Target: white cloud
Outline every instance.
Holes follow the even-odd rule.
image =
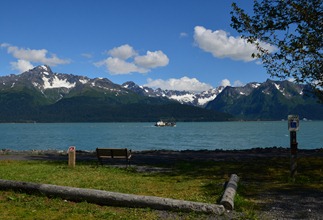
[[[148,73],[151,69],[168,65],[169,61],[168,57],[160,50],[152,52],[151,51],[147,51],[146,55],[139,55],[130,45],[126,44],[119,47],[116,47],[108,51],[109,56],[107,59],[94,63],[97,67],[101,66],[105,66],[110,73],[115,75],[120,74],[129,74],[134,72],[143,73]]]
[[[112,56],[112,57],[119,58],[125,60],[132,57],[137,55],[137,53],[130,45],[126,44],[119,47],[116,47],[108,51],[108,54]]]
[[[2,48],[8,47],[11,45],[7,43],[2,43],[1,45],[0,43],[0,47],[4,47]]]
[[[229,79],[223,79],[220,84],[220,86],[224,86],[224,87],[228,86],[239,87],[246,85],[245,84],[239,80],[234,81],[233,85],[231,85],[231,83]]]
[[[16,62],[12,62],[10,63],[12,67],[12,69],[20,71],[18,72],[21,73],[29,70],[34,68],[34,67],[30,62],[25,60],[20,60],[20,59]]]
[[[181,32],[180,34],[180,38],[183,38],[188,37],[188,34],[185,32]]]
[[[233,87],[241,87],[245,85],[244,83],[239,80],[236,80],[235,82],[234,80]]]
[[[251,57],[252,54],[257,52],[256,46],[247,42],[248,41],[240,37],[232,37],[226,32],[222,30],[218,30],[214,31],[207,29],[202,26],[196,26],[194,29],[194,38],[195,42],[198,46],[198,47],[207,52],[211,52],[214,57],[221,58],[229,58],[235,60],[241,60],[247,62],[255,60],[255,59]],[[265,47],[270,52],[274,51],[275,47],[265,43],[261,43],[263,47]]]
[[[127,74],[134,72],[145,73],[146,73],[150,70],[143,68],[139,67],[133,63],[128,62],[119,58],[108,57],[108,58],[102,61],[95,63],[96,66],[105,66],[107,69],[112,75]]]
[[[59,58],[54,54],[50,54],[50,56],[48,56],[48,51],[45,49],[38,49],[40,50],[26,48],[28,49],[12,46],[9,44],[4,43],[0,46],[7,48],[7,52],[19,60],[23,60],[29,62],[29,63],[34,62],[45,64],[52,66],[55,66],[61,64],[66,64],[70,63],[70,61],[65,59],[61,59]]]
[[[161,51],[160,50],[153,52],[147,51],[147,54],[143,56],[136,56],[134,59],[135,64],[136,64],[139,66],[146,68],[153,68],[160,67],[168,65],[169,61],[168,57]]]
[[[147,84],[143,85],[145,86],[154,88],[158,88],[170,90],[189,91],[198,92],[205,91],[213,88],[212,87],[212,86],[208,84],[200,82],[200,81],[195,78],[184,77],[177,79],[173,78],[167,79],[169,80],[155,79],[157,80],[149,79],[147,80]]]
[[[225,86],[223,87],[230,86],[231,86],[231,82],[227,79],[223,79],[220,84],[220,86]]]
[[[89,59],[90,59],[94,56],[90,53],[82,53],[81,56],[86,58]]]

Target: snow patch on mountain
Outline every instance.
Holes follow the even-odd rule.
[[[85,84],[89,82],[89,80],[87,79],[79,79],[79,81],[80,83]]]
[[[284,88],[280,88],[282,87],[278,84],[276,83],[274,83],[275,86],[277,90],[279,90],[285,97],[286,95],[284,92]]]
[[[43,70],[48,71],[48,67],[45,65],[41,65],[40,68],[45,69]]]
[[[75,87],[76,83],[71,83],[66,80],[68,79],[60,79],[56,76],[54,76],[51,80],[45,77],[42,78],[42,79],[44,83],[43,88],[45,89],[62,88],[62,87],[70,89]]]
[[[251,87],[256,88],[257,88],[262,84],[258,83],[250,83]]]
[[[198,105],[200,106],[204,106],[209,102],[213,100],[217,97],[217,94],[215,94],[213,95],[208,97],[200,98],[198,100]]]

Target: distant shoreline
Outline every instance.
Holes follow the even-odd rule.
[[[281,151],[279,152],[288,151],[289,151],[289,147],[280,147],[274,146],[272,147],[259,147],[247,149],[227,149],[229,150],[222,149],[218,149],[210,150],[206,149],[192,150],[186,149],[188,150],[170,150],[166,149],[150,150],[143,150],[135,151],[135,150],[132,152],[143,152],[141,153],[150,152],[237,152],[235,153],[242,152],[256,152],[260,153],[262,152],[264,153]],[[41,153],[39,154],[46,153],[55,153],[62,154],[67,153],[67,150],[46,149],[42,150],[38,150],[34,149],[30,150],[20,150],[4,149],[0,149],[0,154],[9,153],[15,153],[22,154],[27,153],[36,154]],[[302,152],[315,152],[322,151],[323,153],[323,148],[308,149],[304,149],[300,148],[298,150]],[[93,153],[96,151],[81,150],[77,150],[77,152],[82,153]]]

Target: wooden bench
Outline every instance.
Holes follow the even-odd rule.
[[[97,157],[100,164],[103,165],[103,160],[106,159],[126,159],[127,163],[127,167],[130,163],[131,156],[131,150],[130,150],[126,148],[96,148]]]

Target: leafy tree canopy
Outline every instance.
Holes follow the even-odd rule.
[[[235,3],[232,4],[233,11],[231,13],[232,27],[242,34],[242,37],[247,39],[249,43],[251,43],[257,46],[259,53],[251,55],[256,58],[261,58],[264,65],[271,76],[275,76],[282,79],[287,78],[294,78],[297,83],[310,83],[316,90],[323,101],[323,62],[322,58],[323,32],[323,0],[254,0],[253,13],[248,14]],[[268,43],[276,47],[276,51],[270,52],[263,46],[263,42]]]

